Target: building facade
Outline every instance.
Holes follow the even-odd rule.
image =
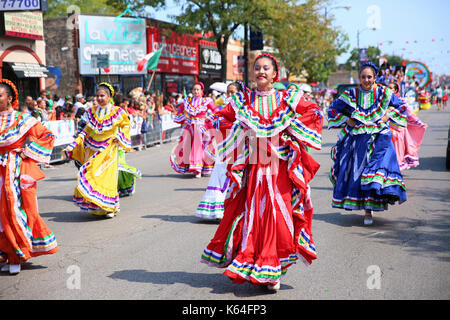
[[[40,91],[45,89],[46,83],[46,79],[50,77],[50,73],[46,66],[46,50],[44,37],[42,11],[6,11],[0,13],[0,78],[5,78],[14,82],[18,88],[19,94],[19,101],[22,103],[26,96],[38,97]]]

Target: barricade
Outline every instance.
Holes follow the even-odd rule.
[[[61,153],[64,148],[68,145],[73,142],[76,131],[76,125],[75,121],[71,120],[58,120],[56,121],[43,121],[42,124],[50,130],[55,136],[55,140],[51,156],[50,163],[61,161]]]
[[[149,131],[145,133],[141,133],[142,126],[144,119],[137,115],[129,115],[131,125],[130,132],[132,148],[139,148],[144,146],[148,147],[153,145],[166,143],[178,138],[181,131],[181,126],[175,123],[171,114],[164,114],[164,115],[149,117],[148,124]],[[74,141],[77,130],[77,123],[73,120],[59,120],[55,121],[46,121],[42,124],[47,127],[56,137],[51,157],[50,163],[61,162],[61,152],[65,147]]]

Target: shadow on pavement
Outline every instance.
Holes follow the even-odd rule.
[[[315,213],[313,216],[313,224],[315,220],[322,221],[343,227],[349,227],[358,226],[362,225],[364,217],[363,211],[358,211],[355,213],[351,213],[349,210],[348,213],[335,212],[331,213]]]
[[[162,215],[152,214],[150,215],[142,216],[142,218],[150,218],[159,219],[164,221],[173,222],[183,223],[188,222],[196,224],[219,224],[220,220],[208,220],[197,217],[194,214],[190,215]]]
[[[216,274],[200,273],[193,273],[182,271],[156,272],[147,271],[147,270],[138,269],[136,270],[127,270],[117,271],[107,277],[114,279],[124,280],[132,282],[149,283],[157,285],[171,285],[179,283],[188,285],[194,288],[212,288],[210,293],[217,294],[233,293],[237,297],[254,297],[262,295],[273,294],[273,292],[267,290],[265,286],[258,286],[247,283],[241,284],[234,284],[225,276]],[[284,290],[293,289],[290,285],[282,284],[280,290]]]
[[[448,171],[445,166],[446,164],[446,158],[442,156],[443,157],[420,157],[419,160],[419,166],[415,168],[409,169],[412,170],[428,170],[440,172],[448,172]]]
[[[69,212],[54,212],[40,213],[40,217],[47,218],[49,221],[66,223],[69,222],[88,222],[103,221],[107,220],[105,217],[92,215],[84,212],[76,211]]]

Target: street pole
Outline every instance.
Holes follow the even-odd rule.
[[[248,59],[248,26],[249,25],[245,24],[244,29],[244,71],[244,83],[247,88],[248,86],[249,77],[248,74],[248,64],[249,66]]]
[[[149,91],[149,89],[152,83],[156,70],[156,67],[155,70],[154,69],[150,80],[147,86],[147,90],[145,91]]]

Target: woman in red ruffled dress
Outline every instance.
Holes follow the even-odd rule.
[[[211,98],[203,97],[204,87],[203,83],[197,81],[192,88],[193,98],[186,97],[181,104],[173,121],[182,125],[181,134],[177,145],[170,155],[170,163],[173,169],[178,173],[194,173],[195,177],[199,178],[203,175],[211,174],[214,166],[214,159],[213,135],[209,131],[214,129],[212,123],[213,117],[213,113],[218,109]]]
[[[253,69],[257,90],[234,94],[229,100],[229,104],[219,113],[233,124],[226,138],[218,147],[218,157],[227,163],[227,174],[231,180],[224,206],[224,216],[213,238],[204,251],[201,260],[211,266],[226,268],[225,274],[234,282],[241,283],[246,281],[258,285],[265,285],[273,291],[280,288],[280,279],[286,272],[288,267],[300,259],[309,265],[317,257],[311,229],[313,208],[310,199],[310,191],[309,183],[316,173],[320,165],[307,153],[306,146],[320,150],[323,118],[320,108],[313,103],[304,100],[300,91],[296,90],[277,91],[273,87],[273,83],[278,81],[279,68],[276,59],[268,54],[261,54],[255,61]]]

